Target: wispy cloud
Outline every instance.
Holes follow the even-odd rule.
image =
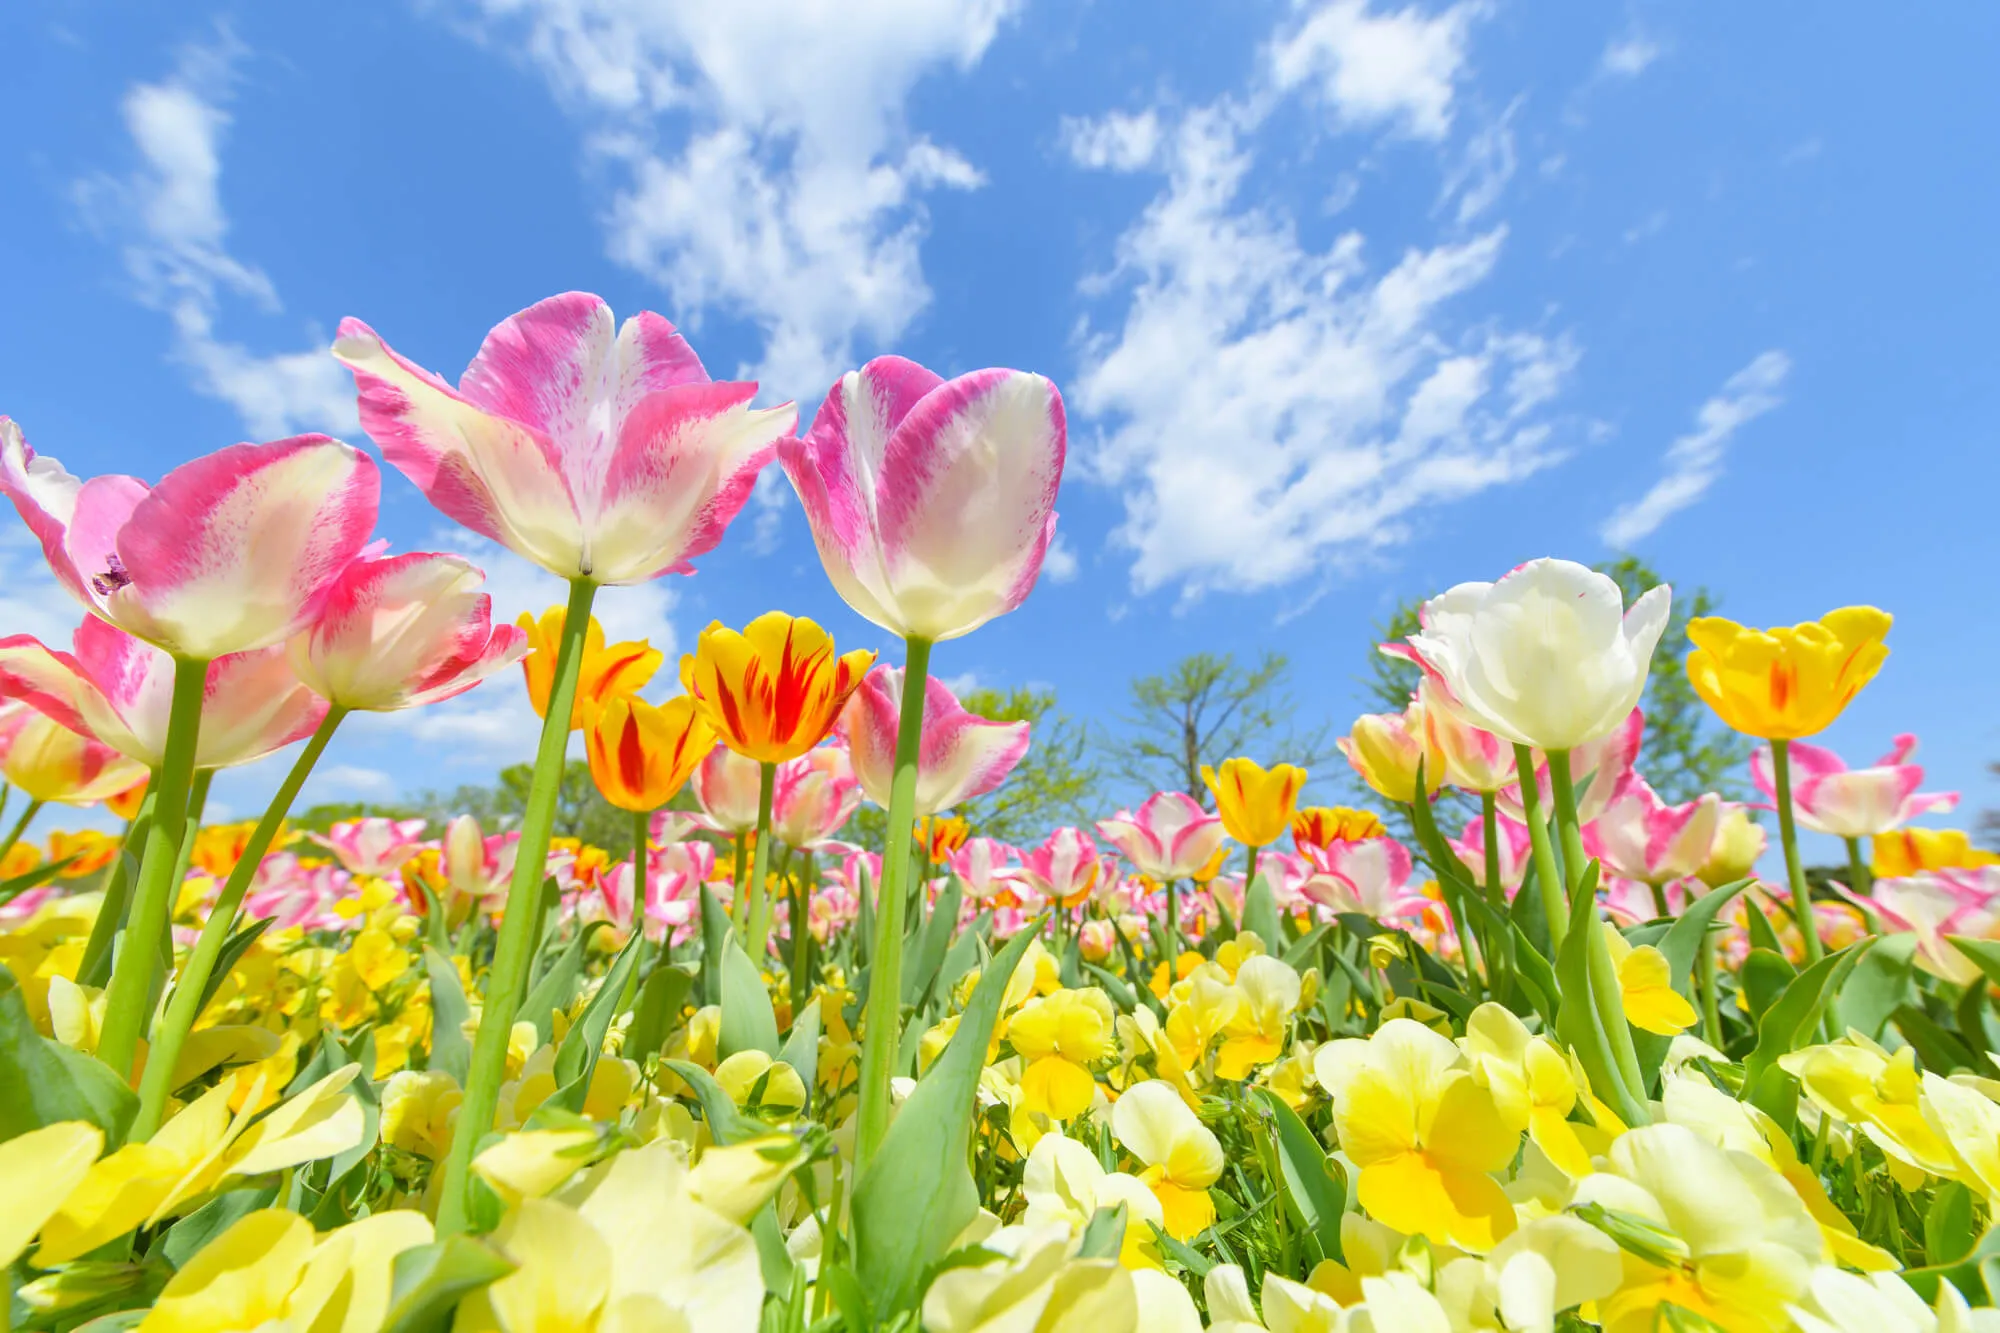
[[[1456,82],[1465,64],[1467,38],[1472,21],[1484,11],[1484,5],[1463,2],[1433,16],[1413,7],[1382,13],[1374,12],[1366,0],[1335,0],[1318,6],[1296,28],[1279,36],[1270,50],[1270,69],[1280,90],[1306,88],[1331,109],[1342,124],[1357,127],[1392,126],[1421,139],[1441,139],[1451,127]]]
[[[1791,363],[1785,352],[1773,349],[1760,354],[1726,382],[1719,393],[1706,400],[1697,411],[1694,430],[1674,440],[1666,452],[1664,475],[1637,501],[1619,508],[1601,528],[1602,539],[1611,546],[1625,548],[1651,534],[1668,518],[1698,501],[1721,474],[1726,450],[1738,431],[1750,422],[1780,406]]]
[[[267,315],[282,310],[276,287],[262,270],[229,252],[229,221],[221,199],[222,144],[231,121],[226,108],[238,67],[249,51],[224,27],[212,42],[182,49],[173,72],[161,82],[135,84],[121,101],[122,118],[140,162],[125,176],[99,174],[77,184],[76,197],[87,218],[102,231],[119,239],[136,300],[169,316],[174,357],[187,368],[197,390],[232,405],[251,434],[268,438],[311,428],[350,433],[358,428],[351,382],[320,344],[289,353],[261,354],[216,332],[227,302],[235,301]]]
[[[1662,45],[1645,35],[1635,33],[1615,40],[1608,44],[1600,59],[1599,70],[1603,75],[1629,78],[1635,77],[1642,73],[1664,54]]]

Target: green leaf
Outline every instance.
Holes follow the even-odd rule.
[[[197,1019],[212,1000],[239,960],[274,922],[276,918],[262,918],[245,926],[226,939],[205,982],[196,1014]]]
[[[1129,1012],[1138,1007],[1138,1000],[1132,989],[1124,979],[1095,963],[1085,962],[1082,968],[1096,979],[1099,985],[1110,997],[1120,1011]]]
[[[1264,943],[1267,952],[1276,951],[1284,944],[1281,921],[1274,896],[1267,877],[1261,870],[1246,889],[1242,914],[1242,929],[1255,933]]]
[[[1685,912],[1662,933],[1654,946],[1666,957],[1673,988],[1699,1010],[1700,1004],[1692,979],[1712,923],[1718,912],[1753,882],[1747,878],[1715,889],[1689,904]],[[1658,1034],[1634,1031],[1634,1049],[1650,1095],[1659,1092],[1659,1071],[1673,1039]]]
[[[718,1144],[727,1146],[770,1135],[771,1127],[741,1112],[727,1093],[707,1070],[685,1061],[669,1060],[664,1064],[687,1083],[694,1092],[712,1136]]]
[[[624,1054],[642,1064],[659,1052],[675,1027],[696,980],[695,973],[684,965],[655,967],[642,986],[632,1022],[626,1033]]]
[[[1924,1217],[1925,1254],[1931,1265],[1948,1265],[1960,1262],[1971,1252],[1976,1237],[1972,1194],[1961,1182],[1946,1181],[1940,1184]]]
[[[1152,993],[1148,973],[1142,966],[1134,951],[1132,943],[1123,930],[1114,930],[1126,967],[1126,975],[1132,979],[1132,989],[1138,1000],[1152,1010],[1156,1018],[1165,1019],[1165,1008],[1161,1001]]]
[[[1158,1225],[1148,1222],[1148,1226],[1153,1230],[1156,1241],[1163,1253],[1195,1276],[1205,1277],[1217,1262],[1202,1255],[1186,1243],[1175,1238]]]
[[[21,894],[53,879],[72,864],[76,859],[76,854],[61,860],[41,865],[19,876],[0,881],[0,906],[5,904]]]
[[[821,1030],[821,999],[816,995],[795,1019],[777,1058],[794,1069],[802,1081],[810,1099],[816,1084],[818,1046]]]
[[[617,1015],[629,981],[645,943],[643,932],[635,930],[612,964],[579,1019],[569,1027],[557,1051],[553,1072],[558,1088],[545,1102],[580,1115],[610,1026]]]
[[[1890,1015],[1900,1006],[1916,1001],[1913,962],[1918,938],[1913,932],[1879,937],[1851,973],[1834,1002],[1840,1030],[1852,1028],[1873,1039],[1879,1037]]]
[[[729,920],[721,903],[708,886],[704,885],[701,890],[701,924],[703,948],[700,970],[701,993],[704,1005],[720,1004],[723,993],[722,979],[729,927]],[[862,902],[865,911],[868,898],[864,895]]]
[[[1607,1033],[1591,977],[1592,957],[1600,920],[1593,892],[1579,892],[1573,896],[1569,923],[1555,969],[1558,991],[1557,1031],[1581,1061],[1594,1090],[1628,1126],[1649,1122],[1638,1100],[1640,1090],[1628,1088],[1614,1060],[1611,1036]]]
[[[1753,948],[1762,948],[1784,958],[1784,950],[1774,927],[1760,902],[1754,896],[1746,900],[1746,919],[1750,942]]]
[[[794,1264],[780,1229],[773,1201],[765,1204],[751,1221],[749,1228],[757,1249],[761,1274],[767,1294],[783,1296],[792,1286]]]
[[[1317,952],[1321,941],[1332,930],[1332,923],[1322,921],[1287,947],[1281,957],[1283,961],[1296,970],[1303,972],[1317,956]]]
[[[1081,1235],[1078,1259],[1112,1259],[1120,1255],[1127,1226],[1128,1208],[1121,1202],[1110,1208],[1100,1207],[1093,1214]]]
[[[96,1059],[38,1035],[13,972],[0,965],[0,1142],[60,1121],[80,1120],[95,1124],[106,1133],[107,1149],[119,1145],[138,1108],[133,1090]]]
[[[1759,1018],[1757,1043],[1744,1062],[1746,1098],[1790,1128],[1794,1106],[1781,1085],[1790,1084],[1792,1078],[1777,1066],[1778,1059],[1812,1040],[1827,1005],[1873,940],[1869,940],[1823,957],[1796,977]]]
[[[857,1273],[881,1320],[915,1304],[918,1278],[978,1214],[978,1194],[967,1162],[977,1085],[1008,980],[1039,930],[1032,922],[1015,936],[982,974],[949,1043],[898,1111],[869,1167],[859,1179],[851,1205]]]
[[[1300,1117],[1270,1090],[1261,1088],[1256,1092],[1276,1125],[1275,1142],[1286,1203],[1294,1222],[1315,1238],[1321,1259],[1342,1260],[1341,1225],[1347,1190],[1343,1171]]]
[[[1944,937],[1979,968],[1993,984],[2000,985],[2000,941],[1994,941],[1954,935]],[[1915,937],[1912,933],[1894,938],[1911,940],[1914,945]]]
[[[403,1251],[393,1260],[391,1301],[382,1326],[382,1333],[439,1333],[448,1328],[456,1307],[463,1297],[514,1271],[514,1265],[491,1247],[471,1237],[460,1235]]]
[[[758,1050],[776,1059],[780,1049],[776,1018],[770,995],[756,964],[741,947],[735,946],[733,933],[725,939],[721,971],[722,996],[720,1033],[718,1044],[719,1055],[724,1058],[743,1050]]]
[[[184,1266],[194,1253],[249,1213],[271,1206],[277,1194],[275,1185],[261,1188],[236,1189],[219,1194],[172,1225],[150,1253],[162,1256],[177,1269]]]
[[[1767,949],[1753,947],[1747,954],[1739,972],[1743,1001],[1753,1021],[1761,1019],[1762,1014],[1771,1007],[1797,974],[1796,969],[1780,954]]]
[[[471,1046],[463,1028],[470,1018],[470,1010],[457,969],[452,960],[433,947],[425,946],[424,959],[430,988],[432,1019],[429,1068],[449,1073],[463,1087],[469,1069]]]
[[[1893,1012],[1892,1019],[1901,1035],[1916,1050],[1919,1060],[1925,1069],[1944,1076],[1958,1069],[1976,1069],[1980,1067],[1976,1059],[1957,1036],[1937,1023],[1919,1008],[1905,1004]]]
[[[982,911],[953,941],[940,966],[931,995],[934,1006],[946,1002],[963,977],[980,962],[982,948],[990,930],[991,913]]]
[[[1986,1305],[1992,1300],[1985,1275],[2000,1256],[2000,1226],[1988,1228],[1968,1254],[1957,1261],[1904,1270],[1901,1275],[1926,1304],[1935,1304],[1941,1281],[1950,1281],[1971,1304]]]
[[[912,949],[905,953],[905,969],[902,976],[902,1000],[905,1005],[920,1005],[936,978],[952,942],[963,897],[964,885],[955,873],[948,877],[946,886],[924,922]]]
[[[597,931],[610,927],[604,920],[584,923],[574,937],[523,1000],[517,1014],[517,1021],[530,1021],[536,1025],[539,1043],[549,1043],[553,1032],[553,1014],[568,1007],[575,995],[584,971],[590,941]]]

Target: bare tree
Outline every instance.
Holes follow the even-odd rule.
[[[1183,790],[1206,808],[1211,800],[1200,770],[1235,755],[1246,755],[1264,764],[1288,762],[1310,767],[1333,754],[1324,726],[1303,734],[1293,726],[1294,705],[1288,691],[1289,665],[1284,655],[1265,653],[1254,666],[1240,666],[1231,655],[1197,653],[1182,660],[1168,673],[1135,679],[1131,686],[1131,710],[1123,720],[1124,734],[1111,738],[1107,749],[1120,774],[1149,790]]]

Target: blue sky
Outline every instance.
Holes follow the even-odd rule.
[[[1988,69],[2000,12],[1980,6],[1671,5],[983,0],[430,0],[335,7],[20,2],[0,14],[14,109],[0,132],[9,203],[1,216],[0,408],[74,472],[159,473],[222,443],[323,428],[355,438],[350,382],[323,352],[340,317],[357,314],[413,358],[455,379],[489,325],[545,294],[578,287],[676,320],[717,375],[753,375],[808,416],[834,375],[884,350],[950,373],[996,363],[1041,370],[1063,386],[1073,428],[1058,555],[1024,609],[937,654],[941,674],[993,684],[1048,683],[1076,716],[1115,716],[1128,679],[1198,649],[1290,653],[1309,721],[1353,715],[1370,625],[1397,602],[1546,553],[1596,561],[1628,548],[1750,623],[1788,623],[1866,600],[1897,614],[1888,668],[1827,739],[1858,763],[1915,730],[1934,786],[1965,790],[1967,811],[2000,801],[1983,768],[2000,750],[1989,675],[2000,633],[1979,590],[2000,549],[1992,520],[1996,181],[1982,165],[2000,101]],[[829,589],[777,470],[700,573],[602,597],[610,628],[685,647],[710,617],[738,623],[773,605],[819,617],[847,642],[887,648]],[[357,726],[337,743],[308,798],[368,797],[477,779],[533,750],[512,678],[427,714]],[[61,637],[77,618],[11,520],[0,532],[0,627]],[[390,474],[381,528],[401,549],[475,545]],[[486,547],[496,600],[507,613],[555,599],[555,582]],[[253,770],[219,782],[217,800],[247,814],[276,775]]]

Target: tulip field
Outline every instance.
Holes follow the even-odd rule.
[[[1202,789],[1105,799],[1092,822],[1003,842],[968,803],[1003,789],[1038,742],[1033,724],[979,717],[930,668],[931,650],[1021,606],[1051,549],[1067,441],[1062,396],[1042,375],[997,368],[946,379],[895,356],[841,376],[810,421],[709,375],[670,323],[572,292],[494,327],[455,386],[350,318],[331,351],[352,372],[365,436],[446,517],[562,578],[568,604],[497,626],[474,560],[376,543],[379,466],[367,449],[318,435],[225,448],[146,481],[75,477],[0,417],[0,485],[79,609],[71,642],[0,636],[0,1329],[1052,1333],[1770,1330],[1954,1333],[2000,1329],[2000,859],[1943,822],[1957,797],[1923,791],[1910,736],[1865,767],[1812,743],[1887,664],[1891,615],[1856,605],[1768,630],[1697,616],[1685,661],[1656,653],[1673,601],[1555,557],[1438,591],[1407,638],[1380,646],[1422,680],[1402,711],[1356,718],[1338,748],[1375,798],[1364,809],[1305,805],[1297,755],[1230,755],[1202,770]],[[542,725],[518,744],[533,773],[519,820],[358,818],[300,833],[293,802],[348,716],[416,709],[472,690],[525,691]],[[742,625],[711,624],[676,665],[645,642],[610,643],[593,610],[716,549],[768,466],[795,489],[830,584],[858,618],[829,628],[776,608]],[[1755,749],[1743,782],[1756,801],[1663,799],[1641,771],[1645,688],[1669,672]],[[558,785],[575,758],[632,830],[630,855],[555,835]],[[260,760],[285,776],[254,823],[203,821],[211,775]],[[1845,865],[1807,877],[1798,829],[1844,839]],[[98,832],[57,817],[102,802]]]

